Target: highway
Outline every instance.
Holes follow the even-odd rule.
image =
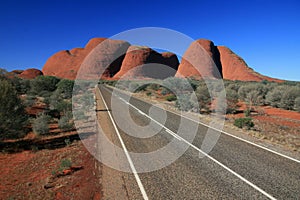
[[[149,117],[149,113],[160,113],[159,108],[136,98],[131,97],[128,103],[126,93],[118,92],[113,96],[110,88],[100,85],[96,96],[97,102],[97,110],[101,110],[98,115],[100,126],[105,126],[104,131],[107,137],[119,148],[123,149],[125,153],[117,153],[111,158],[122,165],[125,161],[132,172],[124,172],[105,166],[101,167],[103,194],[103,199],[300,199],[300,165],[299,161],[282,156],[217,131],[220,136],[214,148],[207,154],[200,149],[208,127],[191,120],[184,119],[186,124],[188,124],[186,132],[197,127],[195,139],[185,138],[185,134],[177,135],[182,118],[175,113],[166,111],[166,116],[159,114],[154,114]],[[139,160],[131,153],[148,153],[158,150],[172,142],[170,155],[184,149],[184,153],[170,165],[154,171],[138,173],[144,166],[139,162],[147,162],[149,166],[157,160],[157,166],[163,162],[158,158]],[[151,137],[136,137],[123,130],[129,117],[141,127],[146,126],[157,133]],[[124,122],[120,128],[120,119]],[[125,127],[129,131],[131,127]],[[115,102],[112,107],[111,102]]]

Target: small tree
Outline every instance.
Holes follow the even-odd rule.
[[[16,90],[10,82],[4,79],[0,81],[0,140],[5,139],[11,138],[20,137],[24,135],[24,127],[27,123],[28,117],[26,113],[25,112],[22,102],[18,96]]]
[[[37,117],[33,122],[32,127],[35,134],[40,135],[44,135],[49,133],[49,123],[50,117],[47,115],[43,113],[42,113],[37,116]]]

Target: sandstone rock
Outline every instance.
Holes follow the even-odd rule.
[[[181,62],[178,68],[176,75],[178,77],[192,77],[199,78],[203,77],[208,78],[222,78],[221,71],[221,67],[218,50],[214,45],[212,41],[200,39],[193,42],[189,47],[184,54]]]
[[[174,76],[178,67],[179,62],[176,55],[171,53],[165,53],[161,54],[155,51],[148,47],[142,46],[130,46],[127,51],[120,70],[120,71],[113,77],[117,79],[122,78],[128,79],[127,78],[141,79],[148,78],[156,78],[160,79],[169,77]]]
[[[39,76],[43,75],[42,71],[38,70],[39,69],[29,68],[31,69],[27,69],[18,75],[18,77],[26,79],[33,79],[37,77],[38,76]]]
[[[100,43],[106,39],[104,38],[94,38],[89,41],[85,47],[86,48],[76,48],[69,51],[70,50],[64,50],[57,53],[50,57],[45,64],[42,70],[43,74],[45,75],[56,76],[61,78],[74,79],[76,78],[77,72],[80,67],[80,66],[84,59],[91,51],[95,47]]]
[[[265,76],[262,75],[254,71],[253,69],[249,68],[245,61],[240,57],[233,52],[228,48],[224,46],[219,46],[217,47],[220,53],[220,57],[222,68],[223,79],[233,80],[250,81],[260,81],[265,80],[277,82],[283,82],[283,80],[276,79]]]
[[[82,64],[77,78],[84,79],[111,79],[120,69],[127,50],[130,45],[128,42],[120,40],[115,40],[107,39],[95,47],[89,55],[85,59]]]

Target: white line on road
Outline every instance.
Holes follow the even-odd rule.
[[[249,144],[265,150],[280,156],[286,158],[295,162],[300,163],[300,160],[298,160],[289,156],[278,152],[263,146],[247,140],[229,133],[224,131],[210,126],[200,121],[197,121],[193,119],[183,115],[179,115],[179,114],[173,111],[169,110],[167,110],[167,111],[176,115],[180,117],[183,117],[196,123],[198,123],[209,128],[219,132],[226,135],[234,138],[247,143]],[[139,100],[148,104],[150,103],[143,101],[145,100],[137,99]],[[155,105],[151,105],[156,107],[160,109],[162,109],[161,108]],[[105,89],[108,91],[109,91],[106,87]],[[126,102],[128,105],[127,101]],[[124,101],[125,103],[125,100]]]
[[[169,129],[159,122],[154,119],[150,116],[145,113],[130,103],[128,102],[130,106],[140,112],[144,113],[144,115],[156,123],[160,126],[166,129],[166,132],[180,140],[184,142],[210,159],[214,162],[222,167],[226,170],[234,175],[238,178],[246,183],[256,190],[258,191],[267,197],[272,200],[277,200],[273,196],[269,194],[259,187],[237,173],[225,165],[214,158],[197,147],[183,138],[178,135]],[[122,101],[126,101],[122,98],[121,99]]]
[[[124,149],[125,154],[128,160],[130,166],[138,185],[144,199],[147,200],[148,200],[148,197],[145,190],[143,185],[137,172],[128,151],[116,125],[110,112],[104,99],[99,88],[98,86],[98,89],[103,102],[107,110],[112,123],[119,139],[123,149]]]

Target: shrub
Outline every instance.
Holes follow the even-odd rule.
[[[63,116],[59,119],[58,124],[59,128],[64,131],[69,131],[73,129],[74,127],[74,123],[72,119],[68,116]]]
[[[168,89],[164,87],[162,87],[161,94],[162,95],[166,95],[171,93],[172,92]]]
[[[182,93],[186,91],[192,91],[192,87],[189,82],[185,79],[175,77],[171,77],[169,78],[168,78],[163,81],[165,86],[166,87],[173,92],[177,91],[177,93]]]
[[[57,86],[57,83],[61,80],[57,78],[52,76],[39,76],[34,79],[33,78],[30,82],[31,89],[30,92],[34,94],[40,94],[40,92],[45,91],[47,91],[52,92],[56,90]]]
[[[3,79],[4,80],[0,80],[0,135],[0,140],[5,139],[12,138],[16,138],[20,137],[24,135],[24,127],[27,123],[28,117],[26,113],[23,105],[22,102],[18,96],[16,90],[11,83],[7,80]]]
[[[174,101],[178,98],[176,96],[172,94],[172,95],[166,97],[165,99],[168,101]]]
[[[153,83],[149,85],[149,88],[155,91],[157,91],[160,87],[160,85],[158,84]]]
[[[248,109],[244,110],[244,113],[245,117],[250,117],[251,113],[251,111],[248,107]]]
[[[196,90],[196,95],[198,99],[198,105],[200,110],[204,109],[205,110],[209,110],[209,106],[211,102],[211,99],[210,94],[207,87],[205,86],[207,85],[200,85]]]
[[[289,87],[287,90],[283,91],[282,98],[281,97],[280,107],[285,109],[290,110],[294,109],[295,99],[300,96],[300,88],[296,86],[292,87]]]
[[[245,128],[249,129],[253,127],[254,127],[254,122],[253,124],[252,118],[237,118],[236,120],[235,118],[234,125],[237,126],[239,128]]]
[[[178,96],[177,95],[177,100],[176,100],[175,105],[179,110],[186,111],[190,111],[188,110],[192,109],[192,105],[190,101],[190,96],[192,95],[187,94],[183,94]]]
[[[234,90],[229,88],[227,89],[226,87],[226,98],[227,104],[226,113],[235,113],[237,108],[238,98],[238,93]]]
[[[50,118],[49,116],[43,113],[42,113],[37,116],[37,117],[33,122],[32,127],[35,134],[40,135],[44,135],[49,133],[49,125],[48,125]]]
[[[73,80],[63,79],[59,81],[57,85],[57,91],[60,95],[61,97],[65,99],[66,98],[71,98],[72,96],[74,84],[74,81]]]
[[[276,87],[272,90],[267,93],[266,98],[266,103],[274,107],[280,107],[280,104],[283,92],[284,91],[288,88],[287,87],[279,86],[277,87]]]
[[[300,112],[300,97],[297,97],[295,100],[294,105],[294,109],[299,112]]]

